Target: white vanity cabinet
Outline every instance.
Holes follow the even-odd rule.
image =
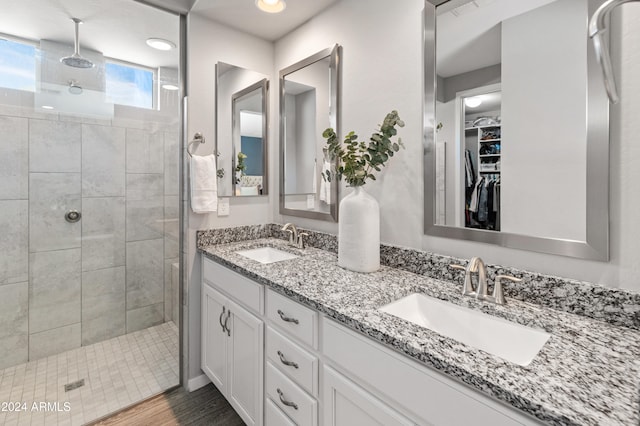
[[[260,310],[252,312],[240,305],[243,300],[235,300],[220,291],[231,286],[247,284],[242,281],[235,282],[242,277],[204,258],[207,268],[203,268],[202,303],[202,369],[209,378],[225,397],[247,425],[258,426],[263,425],[264,323],[258,316]],[[217,268],[224,269],[220,275],[215,273]],[[256,294],[260,299],[261,288]],[[254,301],[249,299],[247,304],[251,305]],[[249,281],[249,285],[259,285]],[[219,281],[222,276],[224,281]]]
[[[202,369],[248,425],[284,426],[421,425],[463,425],[490,426],[541,425],[537,420],[449,377],[348,328],[310,308],[203,257],[202,316]]]

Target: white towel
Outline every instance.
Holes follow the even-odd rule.
[[[191,179],[191,206],[194,213],[202,214],[217,211],[217,205],[218,203],[217,190],[216,160],[214,155],[202,156],[194,156],[191,157],[190,177]]]
[[[331,163],[324,160],[321,174],[320,187],[320,194],[319,199],[327,204],[331,204],[331,183],[327,180],[327,176],[326,172],[331,170]]]

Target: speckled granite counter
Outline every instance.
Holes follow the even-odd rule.
[[[252,236],[258,239],[207,246],[200,243],[200,248],[206,256],[299,302],[323,313],[350,328],[361,332],[379,342],[534,416],[546,423],[557,425],[640,425],[640,332],[582,316],[575,315],[515,300],[508,300],[507,306],[497,306],[461,296],[459,285],[394,268],[384,267],[376,273],[364,274],[348,271],[338,267],[335,253],[314,248],[299,250],[288,246],[286,242],[276,238],[260,238],[266,236],[258,232]],[[381,306],[414,292],[418,292],[475,309],[525,325],[542,328],[553,335],[529,366],[521,367],[408,322],[377,310]],[[264,265],[239,255],[234,251],[270,245],[301,256],[295,259]]]

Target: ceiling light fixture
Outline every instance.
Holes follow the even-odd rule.
[[[161,87],[166,90],[172,91],[176,91],[179,90],[179,87],[175,85],[171,84],[162,84],[162,86]]]
[[[147,45],[158,50],[167,51],[176,48],[176,45],[172,42],[171,41],[159,38],[150,38],[146,40]]]
[[[286,8],[286,4],[284,0],[256,0],[255,3],[258,8],[263,11],[269,13],[280,13]]]
[[[55,108],[54,107],[47,105],[43,105],[42,108],[47,110],[51,110]]]
[[[471,108],[475,108],[479,106],[482,102],[482,98],[479,96],[475,96],[473,97],[465,98],[464,102],[467,107]]]

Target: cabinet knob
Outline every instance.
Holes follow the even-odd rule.
[[[278,309],[277,312],[282,320],[286,322],[290,322],[295,324],[299,324],[299,320],[297,319],[286,316],[282,310]]]

